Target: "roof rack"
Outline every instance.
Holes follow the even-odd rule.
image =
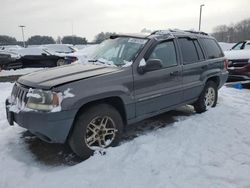
[[[195,34],[207,35],[209,34],[201,31],[187,30],[185,30],[185,32],[187,32]]]
[[[151,33],[150,35],[155,35],[153,34],[162,35],[168,35],[166,34],[170,35],[176,32],[181,33],[190,33],[195,34],[208,35],[207,33],[199,31],[190,30],[186,30],[172,29],[169,29],[165,30],[157,30]]]

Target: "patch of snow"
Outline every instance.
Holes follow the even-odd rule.
[[[59,98],[59,105],[51,110],[51,112],[60,112],[62,108],[61,105],[64,99],[69,98],[75,97],[75,95],[69,91],[71,91],[71,89],[69,88],[62,93],[57,93],[57,95]]]
[[[14,69],[8,70],[2,70],[0,73],[0,77],[7,76],[23,75],[31,73],[37,71],[45,69],[46,68],[23,68],[25,69],[20,69],[12,70]]]
[[[142,67],[146,65],[146,62],[144,58],[140,61],[139,66],[140,67]]]
[[[63,92],[63,99],[75,97],[76,96],[72,93],[70,93],[71,89],[72,88],[69,88]]]
[[[81,49],[76,52],[69,54],[66,55],[68,56],[77,57],[78,59],[78,63],[87,64],[89,63],[88,60],[91,55],[97,47],[99,45],[89,45],[85,47],[86,48]]]
[[[30,88],[27,94],[27,97],[30,97],[40,99],[41,97],[39,94],[35,93],[32,92],[35,91],[31,88]]]
[[[0,83],[1,92],[0,101],[0,164],[1,168],[0,177],[0,187],[8,188],[17,187],[33,188],[72,187],[107,188],[113,187],[126,188],[130,187],[141,188],[177,188],[175,187],[196,188],[221,188],[250,187],[250,113],[249,109],[250,103],[250,97],[249,90],[240,90],[223,87],[219,93],[219,97],[218,106],[202,114],[193,114],[186,116],[181,113],[173,118],[178,121],[168,126],[155,130],[124,143],[117,147],[105,149],[103,155],[96,153],[93,157],[74,166],[56,166],[43,164],[34,154],[21,135],[26,130],[18,126],[10,127],[6,119],[4,103],[6,97],[10,95],[11,89],[13,84],[7,83]],[[62,181],[63,178],[68,181]]]
[[[128,67],[132,65],[133,63],[133,61],[125,61],[124,59],[124,65],[121,66],[124,67]]]

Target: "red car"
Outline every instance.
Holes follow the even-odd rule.
[[[250,82],[250,41],[242,41],[244,42],[240,42],[233,46],[231,50],[227,51],[224,52],[226,57],[228,60],[228,70],[229,74],[228,81],[242,81],[249,80]]]

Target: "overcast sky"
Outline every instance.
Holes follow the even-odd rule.
[[[25,31],[25,37],[27,38],[33,35],[49,35],[55,38],[58,36],[71,35],[73,29],[73,34],[86,37],[88,40],[92,40],[96,34],[102,31],[130,33],[139,32],[144,28],[151,29],[151,30],[172,28],[187,29],[198,29],[199,8],[200,4],[204,4],[202,19],[202,30],[206,32],[211,32],[214,27],[218,25],[234,23],[246,18],[250,18],[250,0],[149,0],[61,0],[0,0],[0,34],[10,35],[15,37],[21,41],[21,30],[17,26],[21,24],[26,26]]]

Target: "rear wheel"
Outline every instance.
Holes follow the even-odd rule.
[[[64,59],[59,59],[56,64],[58,66],[66,65],[66,63]]]
[[[96,106],[91,107],[85,111],[84,111],[78,116],[74,125],[74,128],[71,135],[69,139],[69,144],[72,150],[79,156],[84,159],[89,158],[94,152],[108,147],[117,145],[120,139],[122,133],[123,127],[123,122],[121,116],[117,110],[112,106],[105,104],[101,104]]]
[[[212,81],[208,81],[205,86],[198,100],[194,103],[194,107],[196,112],[199,113],[205,112],[207,110],[212,107],[215,107],[217,103],[218,93],[218,88],[216,83]]]

